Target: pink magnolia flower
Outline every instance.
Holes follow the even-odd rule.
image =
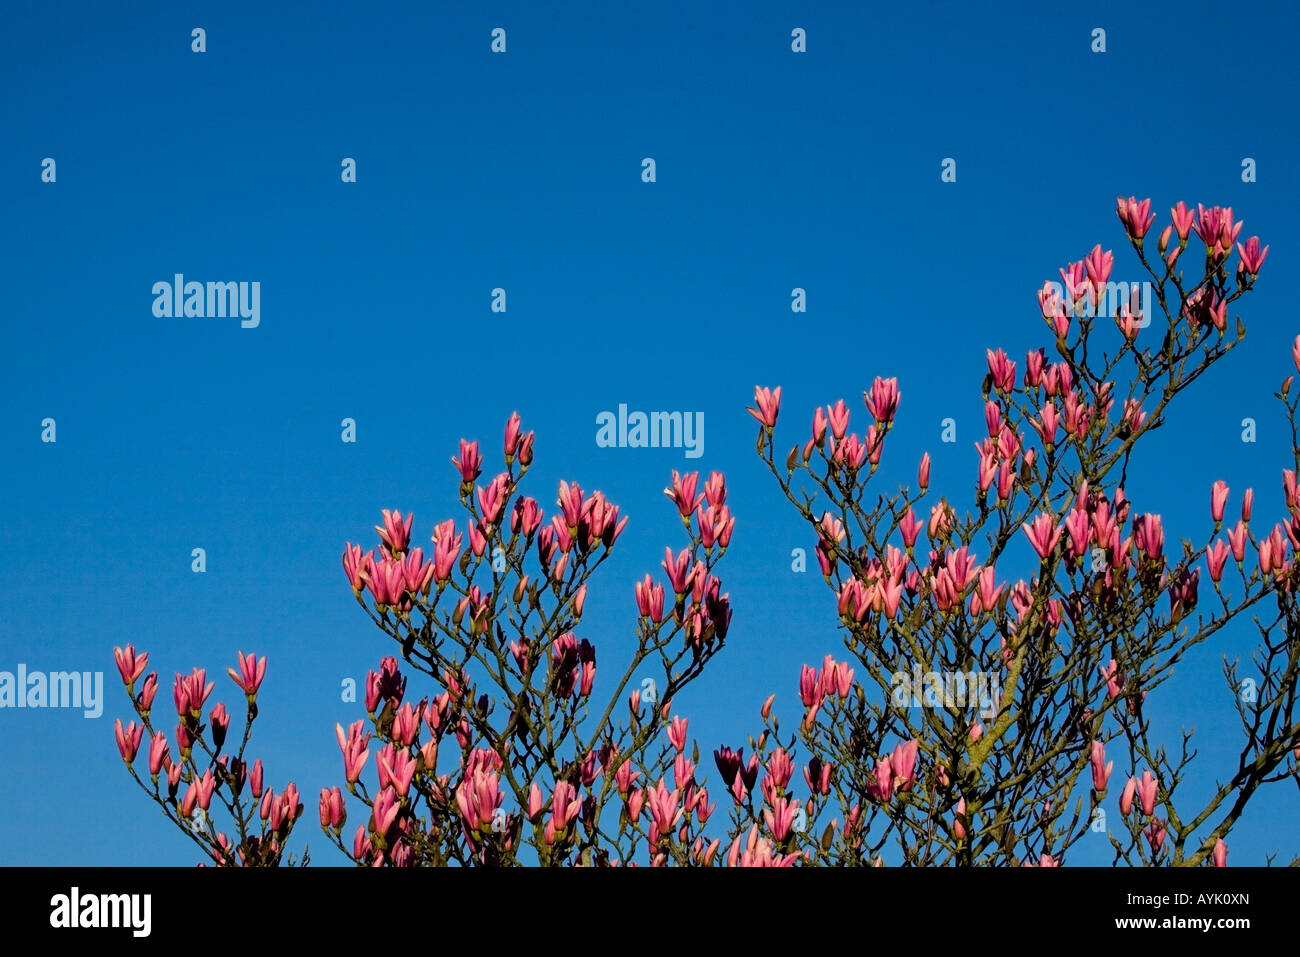
[[[959,800],[956,808],[953,823],[953,832],[958,840],[963,840],[967,837],[966,818],[966,803],[964,797]]]
[[[697,496],[696,491],[700,473],[694,472],[682,476],[676,470],[672,470],[672,485],[663,491],[676,505],[681,516],[686,517],[690,516],[703,499],[703,495]]]
[[[823,761],[818,757],[814,755],[804,769],[804,778],[810,792],[824,796],[829,795],[831,784],[830,780],[833,768],[831,764]]]
[[[456,531],[456,524],[454,520],[449,519],[436,526],[432,538],[435,545],[433,560],[434,576],[439,583],[447,582],[462,548],[463,536]],[[540,522],[540,510],[537,518]]]
[[[1089,292],[1086,280],[1086,263],[1082,260],[1067,264],[1067,266],[1059,270],[1063,282],[1067,300],[1072,304],[1080,302]]]
[[[1115,659],[1111,659],[1107,666],[1101,669],[1101,674],[1107,681],[1107,687],[1108,695],[1113,698],[1117,698],[1121,695],[1123,687],[1124,679],[1122,675],[1118,674],[1118,664]]]
[[[847,699],[850,695],[853,686],[854,670],[847,661],[834,664],[833,673],[823,672],[823,686],[827,694],[835,692],[842,698]]]
[[[827,511],[818,525],[818,532],[823,541],[830,543],[838,543],[845,539],[846,533],[842,522],[831,513]]]
[[[1241,243],[1236,244],[1240,259],[1240,271],[1253,277],[1258,274],[1270,248],[1266,245],[1261,252],[1259,238],[1253,235],[1247,241],[1244,247]]]
[[[374,800],[372,810],[372,821],[376,836],[386,836],[394,825],[401,808],[400,800],[395,789],[389,787],[381,790]]]
[[[659,834],[666,834],[672,831],[681,813],[680,802],[680,790],[668,791],[662,777],[654,789],[648,789],[646,801],[651,815],[653,825]]]
[[[1245,547],[1247,540],[1247,530],[1243,522],[1238,522],[1232,531],[1228,533],[1228,541],[1232,551],[1235,560],[1239,563],[1244,562]]]
[[[1184,202],[1180,201],[1170,211],[1174,226],[1179,236],[1181,242],[1185,243],[1192,229],[1194,221],[1194,213],[1188,208]]]
[[[758,827],[756,823],[751,828],[746,839],[738,836],[732,844],[728,854],[727,861],[729,867],[789,867],[801,858],[798,853],[783,855],[776,852],[768,840],[758,836]]]
[[[647,574],[642,581],[636,583],[635,590],[638,611],[643,617],[647,617],[657,624],[663,620],[664,590],[663,586],[652,581],[651,577]]]
[[[480,486],[475,491],[483,522],[489,527],[495,526],[501,517],[509,494],[509,477],[507,473],[499,473],[486,487]]]
[[[928,536],[933,543],[945,538],[950,526],[951,511],[947,503],[942,501],[931,508],[927,529]]]
[[[503,803],[505,795],[499,789],[498,775],[491,765],[471,760],[461,783],[456,790],[456,803],[466,830],[472,834],[490,830],[496,809]]]
[[[139,710],[146,714],[150,711],[152,704],[157,692],[158,686],[158,682],[156,673],[150,673],[146,678],[139,693],[136,698]]]
[[[354,834],[353,857],[358,861],[364,863],[369,861],[374,850],[365,826],[361,823]]]
[[[1207,550],[1206,559],[1209,572],[1212,581],[1219,582],[1228,557],[1230,553],[1228,546],[1221,539],[1216,541],[1213,547]]]
[[[1161,516],[1157,514],[1143,514],[1134,519],[1133,526],[1133,539],[1138,549],[1150,559],[1160,559],[1162,552],[1164,539]]]
[[[674,558],[670,548],[666,547],[664,560],[661,564],[668,576],[670,584],[676,595],[683,596],[692,590],[694,582],[695,572],[691,562],[692,555],[688,549],[684,549]]]
[[[1134,399],[1126,399],[1122,419],[1131,432],[1139,432],[1147,419],[1147,413],[1143,410],[1139,401]]]
[[[114,647],[114,657],[124,685],[131,686],[146,670],[149,656],[148,652],[142,652],[138,656],[133,645],[129,643],[125,649]]]
[[[773,801],[771,809],[764,809],[763,815],[768,827],[776,841],[783,842],[790,834],[799,810],[799,802],[791,798],[782,797]]]
[[[715,543],[724,548],[729,547],[731,537],[734,530],[735,519],[726,505],[705,509],[702,505],[697,512],[697,516],[701,540],[706,548],[712,547]]]
[[[321,826],[339,832],[346,820],[346,806],[342,793],[338,787],[322,788],[319,803],[319,813]]]
[[[1213,866],[1221,868],[1227,866],[1228,847],[1222,838],[1217,838],[1212,853]]]
[[[357,720],[351,724],[346,735],[341,724],[336,724],[336,736],[344,758],[345,778],[349,784],[354,784],[359,780],[361,772],[369,756],[368,744],[370,736],[369,732],[362,736],[363,721]]]
[[[1120,802],[1120,807],[1122,815],[1127,815],[1131,811],[1138,783],[1136,778],[1131,776],[1126,783],[1121,795]]]
[[[636,789],[627,795],[627,810],[630,820],[634,823],[639,820],[646,798],[646,793],[644,789]]]
[[[199,807],[206,812],[209,808],[216,784],[211,768],[208,768],[197,782],[197,801]],[[192,789],[196,786],[192,784]]]
[[[527,813],[529,820],[536,822],[539,816],[545,808],[545,801],[544,794],[538,783],[534,781],[530,785]]]
[[[535,433],[531,430],[521,438],[518,444],[516,455],[521,464],[526,467],[530,465],[533,459],[533,448],[535,437]]]
[[[119,751],[127,764],[133,764],[139,749],[143,733],[145,729],[143,724],[139,726],[133,721],[124,728],[120,719],[115,720],[115,737]]]
[[[215,747],[219,750],[224,742],[230,722],[230,717],[223,703],[218,703],[210,712],[209,720],[212,732]]]
[[[783,748],[778,748],[768,759],[768,769],[773,789],[783,791],[788,784],[793,774],[793,764],[787,751]]]
[[[387,509],[382,509],[383,525],[374,527],[387,551],[393,554],[403,552],[409,543],[411,529],[413,521],[413,514],[409,514],[404,521],[400,511],[391,511]]]
[[[869,393],[864,392],[864,402],[869,412],[879,423],[886,424],[892,421],[897,411],[901,398],[897,378],[883,379],[877,376],[874,380]]]
[[[403,747],[409,747],[413,744],[418,733],[420,716],[409,702],[405,702],[394,714],[390,733],[394,741]]]
[[[875,762],[872,776],[867,779],[866,789],[869,796],[882,802],[889,802],[892,798],[894,791],[894,785],[892,761],[889,757]]]
[[[189,676],[175,675],[173,694],[179,716],[184,717],[188,715],[196,717],[200,714],[207,698],[215,687],[215,683],[206,681],[206,670],[195,668]]]
[[[837,442],[843,439],[847,431],[850,416],[850,412],[844,401],[840,399],[832,406],[827,406],[827,415],[833,437]]]
[[[422,547],[418,547],[410,550],[401,562],[405,581],[405,590],[413,595],[420,593],[427,594],[433,580],[435,569],[433,564],[425,561]]]
[[[1173,225],[1167,225],[1161,233],[1158,239],[1157,249],[1160,256],[1164,257],[1168,248],[1170,240],[1174,231]]]
[[[1142,778],[1136,782],[1136,791],[1142,807],[1143,813],[1148,816],[1153,815],[1158,789],[1158,781],[1152,773],[1148,770],[1143,772]]]
[[[1001,408],[997,402],[991,399],[986,402],[985,411],[985,420],[989,437],[995,437],[999,435],[1002,429],[1002,413]],[[977,446],[977,448],[983,449],[983,446]]]
[[[1044,377],[1044,368],[1046,361],[1046,354],[1042,348],[1028,351],[1026,355],[1026,367],[1024,382],[1026,388],[1037,388],[1042,385]]]
[[[824,691],[820,683],[820,675],[817,669],[804,664],[801,668],[799,691],[801,700],[805,708],[812,708],[820,703],[824,695]]]
[[[1220,479],[1213,484],[1211,492],[1211,513],[1213,521],[1217,523],[1222,521],[1229,492],[1229,487]]]
[[[381,788],[391,786],[403,797],[407,796],[417,767],[417,759],[404,748],[399,749],[388,743],[380,754],[378,761],[380,784]]]
[[[812,446],[821,447],[824,443],[828,420],[824,409],[820,406],[815,409],[812,426],[812,434],[809,445],[805,452],[805,457],[810,457]]]
[[[582,807],[582,801],[579,797],[577,790],[571,783],[562,780],[556,783],[551,802],[552,811],[551,828],[555,835],[562,836],[577,817]]]
[[[1015,390],[1016,370],[1016,363],[1010,360],[1003,349],[999,348],[996,352],[991,349],[986,349],[986,356],[990,378],[995,389],[1004,393],[1009,393]]]
[[[835,447],[832,456],[832,460],[839,465],[851,471],[859,470],[867,460],[868,446],[863,444],[855,432],[849,436]],[[871,431],[874,432],[875,427],[871,426]]]
[[[1281,526],[1276,524],[1269,536],[1260,540],[1258,544],[1259,564],[1261,574],[1266,576],[1282,568],[1285,560],[1285,553],[1286,543],[1283,537]]]
[[[481,558],[486,550],[487,544],[487,534],[490,530],[482,521],[476,522],[472,519],[467,521],[467,533],[469,537],[471,550],[474,555]],[[558,517],[555,521],[559,521]]]
[[[1140,244],[1156,218],[1154,214],[1150,213],[1151,199],[1146,199],[1139,202],[1133,197],[1125,198],[1117,197],[1117,214],[1127,233],[1132,240]]]
[[[914,547],[923,525],[917,518],[914,511],[909,507],[908,511],[899,524],[899,530],[903,537],[905,546],[909,551]]]
[[[1063,524],[1069,542],[1070,552],[1075,558],[1079,558],[1086,554],[1092,537],[1092,526],[1088,512],[1084,509],[1076,507],[1067,514]]]
[[[1040,558],[1045,560],[1049,556],[1059,540],[1061,532],[1060,528],[1055,528],[1051,516],[1040,512],[1037,517],[1030,522],[1026,523],[1022,528],[1026,536]]]
[[[1203,205],[1198,204],[1198,218],[1195,229],[1210,253],[1216,256],[1224,256],[1231,248],[1243,226],[1243,222],[1234,222],[1232,207],[1213,207],[1207,210]]]
[[[181,818],[185,820],[192,818],[197,805],[198,793],[196,782],[191,782],[184,796],[181,801],[178,809],[178,813]]]
[[[1056,435],[1060,426],[1060,416],[1053,401],[1048,401],[1041,407],[1039,419],[1031,420],[1031,424],[1041,437],[1045,445],[1050,447],[1055,444]]]
[[[1045,282],[1042,288],[1038,291],[1037,296],[1041,312],[1044,319],[1053,329],[1059,338],[1064,339],[1068,334],[1070,322],[1069,316],[1064,302],[1051,282]]]
[[[151,740],[149,754],[149,767],[151,776],[156,779],[164,765],[170,764],[170,759],[168,751],[168,744],[166,736],[163,732],[158,731]],[[122,746],[119,741],[119,748]]]
[[[1106,763],[1104,744],[1100,741],[1093,741],[1091,747],[1090,762],[1091,766],[1093,787],[1097,792],[1105,792],[1114,766],[1114,761]]]
[[[916,738],[896,745],[890,757],[890,765],[892,773],[894,789],[900,792],[907,792],[915,781],[915,767],[919,749],[919,742]]]
[[[253,654],[248,654],[238,651],[239,674],[232,668],[227,668],[228,674],[250,699],[256,695],[265,676],[267,661],[265,656],[259,659]]]
[[[679,753],[684,752],[687,742],[688,720],[675,716],[667,732],[669,740],[675,751]]]
[[[531,538],[541,523],[544,516],[543,510],[535,499],[526,496],[516,500],[511,516],[511,531],[521,533],[526,537]]]
[[[513,411],[507,422],[503,434],[503,449],[505,457],[509,460],[513,457],[519,445],[521,424],[521,418],[517,411]]]
[[[1109,279],[1114,263],[1114,257],[1111,251],[1103,252],[1099,243],[1088,255],[1085,260],[1088,277],[1095,287],[1103,287]]]
[[[1152,820],[1148,826],[1143,832],[1149,843],[1153,852],[1158,852],[1162,845],[1167,834],[1167,829],[1163,821],[1156,820]]]
[[[472,485],[481,473],[482,458],[479,452],[478,441],[470,442],[462,438],[460,442],[460,455],[451,457],[451,462],[460,474],[463,487]]]
[[[364,574],[366,565],[360,545],[354,545],[349,542],[345,544],[345,548],[342,560],[346,575],[355,594],[360,595],[365,585]]]
[[[773,390],[763,387],[755,386],[755,402],[759,409],[749,408],[748,412],[768,429],[774,428],[778,416],[781,394],[781,386],[777,387]]]

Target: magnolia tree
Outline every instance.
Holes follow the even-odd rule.
[[[336,728],[343,781],[320,792],[319,819],[326,838],[357,865],[561,865],[1059,864],[1089,830],[1107,833],[1116,864],[1226,865],[1229,832],[1261,785],[1299,777],[1300,725],[1295,716],[1300,627],[1291,581],[1300,528],[1295,468],[1282,471],[1286,520],[1252,532],[1253,490],[1233,502],[1223,481],[1210,488],[1207,542],[1166,549],[1161,519],[1123,491],[1137,440],[1164,422],[1173,400],[1244,338],[1240,318],[1229,332],[1228,307],[1252,287],[1267,254],[1228,209],[1178,206],[1149,257],[1150,201],[1118,200],[1118,215],[1149,284],[1111,283],[1114,256],[1098,247],[1038,293],[1052,348],[1028,351],[1022,373],[1002,349],[989,351],[973,504],[961,508],[929,493],[929,454],[922,457],[915,487],[884,495],[868,491],[901,406],[897,380],[877,378],[864,398],[868,420],[860,436],[843,401],[814,412],[810,437],[779,461],[775,438],[781,389],[756,388],[759,454],[795,510],[809,523],[847,653],[803,668],[797,683],[802,710],[794,729],[782,732],[770,695],[758,711],[764,727],[744,748],[717,747],[713,780],[672,701],[724,646],[732,609],[715,571],[734,533],[723,476],[674,475],[666,494],[681,517],[685,545],[635,586],[638,641],[629,659],[601,669],[581,621],[588,587],[628,522],[604,496],[561,481],[554,515],[522,491],[535,441],[513,415],[504,430],[504,470],[485,481],[479,443],[463,441],[453,461],[466,520],[436,524],[428,549],[412,545],[413,516],[384,510],[377,550],[347,544],[342,564],[359,605],[401,649],[368,675],[364,718]],[[242,654],[230,674],[248,704],[238,752],[224,751],[229,717],[222,703],[201,714],[212,687],[201,670],[175,680],[177,757],[149,717],[157,676],[135,691],[148,655],[117,650],[119,670],[142,724],[117,725],[118,746],[130,773],[169,817],[218,864],[276,865],[302,808],[292,782],[277,796],[245,756],[266,661]],[[1236,770],[1193,804],[1177,792],[1193,771],[1189,733],[1171,750],[1150,721],[1177,661],[1243,613],[1261,633],[1249,683],[1226,658],[1222,669],[1244,733]],[[1204,247],[1204,268],[1189,278],[1182,259],[1193,233]],[[1289,376],[1278,393],[1296,435]],[[150,782],[134,765],[147,732]],[[424,691],[407,694],[408,672],[424,673]]]

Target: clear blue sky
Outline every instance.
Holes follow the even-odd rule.
[[[1162,511],[1170,539],[1205,537],[1209,483],[1257,487],[1257,518],[1279,518],[1279,472],[1290,451],[1273,391],[1291,366],[1287,345],[1300,328],[1286,290],[1296,258],[1295,13],[1282,5],[1160,7],[925,4],[658,3],[617,12],[588,4],[320,4],[278,12],[256,4],[8,4],[0,35],[0,198],[6,303],[0,365],[0,670],[104,670],[108,702],[100,720],[54,711],[0,711],[0,864],[193,864],[197,855],[129,782],[113,744],[112,717],[126,713],[110,651],[130,641],[151,651],[165,714],[173,672],[204,664],[227,702],[236,700],[224,670],[240,648],[270,656],[255,747],[277,789],[292,775],[309,805],[303,828],[319,863],[341,863],[316,830],[315,794],[342,777],[333,724],[360,716],[338,693],[393,647],[356,608],[338,561],[345,539],[368,543],[382,507],[415,509],[417,541],[457,509],[449,457],[462,434],[498,451],[502,422],[516,408],[539,437],[531,493],[548,504],[561,476],[604,491],[632,520],[586,606],[605,674],[626,657],[635,615],[631,587],[681,531],[662,490],[671,468],[725,469],[738,528],[722,575],[736,610],[728,645],[704,680],[677,700],[703,750],[741,744],[769,690],[794,715],[799,665],[843,650],[821,576],[790,572],[790,549],[813,544],[753,454],[755,426],[744,410],[755,383],[784,385],[783,412],[801,440],[814,405],[845,397],[861,417],[860,393],[876,374],[899,376],[904,397],[882,487],[912,475],[923,448],[933,454],[935,488],[969,502],[986,345],[1016,356],[1046,342],[1033,291],[1097,242],[1116,250],[1118,279],[1134,265],[1113,213],[1116,195],[1152,196],[1161,229],[1175,200],[1230,206],[1273,248],[1256,292],[1246,299],[1247,343],[1181,401],[1170,427],[1150,437],[1127,490],[1139,509]],[[1218,637],[1180,669],[1178,694],[1156,693],[1169,730],[1195,724],[1205,775],[1230,776],[1239,742],[1218,671],[1221,653],[1247,655],[1256,637],[1248,627]],[[153,318],[151,286],[180,272],[190,279],[261,281],[261,325]],[[595,415],[618,408],[704,412],[705,451],[597,448]],[[1234,865],[1295,853],[1294,790],[1284,785],[1256,800],[1232,841]],[[1109,859],[1100,836],[1071,854],[1072,863]],[[939,444],[939,422],[958,419],[958,444]],[[789,311],[794,286],[809,291],[806,317]],[[342,157],[358,160],[358,183],[339,182]],[[1259,421],[1257,444],[1239,442],[1244,416]],[[958,183],[940,183],[942,158],[958,160]],[[489,32],[508,30],[508,53],[492,55]],[[342,418],[358,421],[358,444],[340,442]],[[508,312],[489,312],[492,288],[507,289]],[[807,29],[808,53],[790,52],[792,28]],[[1107,29],[1107,53],[1090,52],[1091,28]],[[190,572],[193,547],[207,549],[208,573]],[[207,53],[190,52],[191,28],[207,30]],[[657,160],[657,183],[640,182],[641,158]],[[1241,183],[1242,158],[1258,161],[1258,183]],[[43,418],[57,420],[57,444],[39,441]],[[57,183],[40,182],[42,158],[57,160]]]

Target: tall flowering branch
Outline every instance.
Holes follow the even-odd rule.
[[[150,656],[129,646],[114,649],[114,658],[126,692],[138,719],[123,726],[121,719],[115,721],[116,742],[128,773],[162,811],[216,866],[275,866],[294,863],[293,855],[286,856],[286,844],[304,808],[293,781],[279,794],[265,784],[262,760],[250,760],[246,753],[258,711],[257,698],[268,660],[238,652],[238,669],[226,669],[246,700],[244,729],[234,752],[227,748],[231,718],[223,701],[211,706],[204,724],[204,708],[215,687],[201,668],[188,675],[175,674],[173,697],[178,721],[172,738],[154,726],[152,709],[158,686],[157,674],[151,671],[141,684]],[[138,766],[147,762],[148,780],[142,777]],[[306,864],[310,857],[305,851],[300,863]],[[147,761],[138,760],[147,749]],[[219,829],[228,826],[234,835]]]
[[[1228,209],[1176,206],[1151,259],[1144,240],[1155,219],[1148,200],[1119,199],[1117,213],[1154,293],[1144,301],[1140,286],[1110,281],[1115,256],[1099,247],[1060,270],[1061,284],[1046,283],[1038,297],[1056,360],[1040,347],[1026,353],[1022,375],[1004,349],[989,349],[982,390],[985,432],[977,443],[973,507],[963,512],[930,493],[930,455],[919,463],[916,486],[889,495],[868,495],[902,399],[898,381],[877,377],[863,397],[868,417],[864,432],[850,432],[850,410],[843,400],[814,412],[811,437],[778,462],[774,441],[781,389],[756,388],[759,453],[814,537],[819,565],[833,594],[853,667],[828,656],[820,668],[805,666],[799,684],[803,720],[783,739],[769,699],[751,767],[766,766],[760,814],[733,764],[718,764],[735,797],[732,834],[756,828],[782,853],[817,862],[880,863],[896,847],[904,864],[1056,864],[1091,830],[1106,830],[1103,807],[1117,759],[1129,778],[1110,837],[1118,863],[1225,864],[1226,836],[1259,786],[1295,775],[1300,738],[1294,707],[1300,656],[1292,580],[1300,514],[1294,470],[1283,473],[1287,519],[1258,539],[1250,530],[1253,490],[1243,495],[1241,520],[1219,540],[1167,551],[1161,515],[1138,511],[1123,491],[1137,440],[1163,423],[1174,399],[1243,340],[1244,324],[1229,330],[1228,307],[1251,289],[1268,253]],[[1246,613],[1256,616],[1263,639],[1254,659],[1263,677],[1256,697],[1241,696],[1235,663],[1224,667],[1247,738],[1236,773],[1195,811],[1175,809],[1174,796],[1192,759],[1185,736],[1177,758],[1153,738],[1146,701],[1191,649]],[[805,754],[806,796],[791,820],[788,767],[797,748]],[[1229,490],[1221,481],[1210,490],[1211,538],[1223,531]],[[1192,280],[1179,268],[1193,232],[1205,247],[1203,270]],[[1296,422],[1289,377],[1278,394]],[[1202,577],[1209,579],[1214,601],[1202,603]],[[1236,560],[1232,584],[1224,576],[1229,556]],[[1029,570],[1013,581],[1007,567]]]
[[[347,791],[371,810],[346,844],[342,832],[345,803],[341,788],[327,789],[321,796],[321,824],[332,841],[360,865],[564,863],[595,865],[631,861],[640,848],[654,863],[701,857],[679,817],[697,807],[688,761],[663,741],[661,731],[678,725],[670,704],[677,692],[699,676],[726,638],[732,608],[713,570],[730,543],[734,525],[720,472],[701,486],[698,474],[674,475],[666,493],[681,516],[688,547],[666,551],[663,582],[648,575],[635,585],[637,644],[621,675],[599,679],[596,648],[582,622],[589,585],[628,523],[600,491],[586,493],[576,482],[560,481],[554,515],[519,489],[532,461],[534,435],[523,433],[517,413],[504,428],[504,470],[485,481],[479,443],[463,440],[453,459],[466,524],[449,519],[434,526],[431,553],[411,545],[412,516],[384,510],[377,551],[347,543],[342,563],[357,600],[372,621],[402,649],[368,676],[365,720],[337,730]],[[434,679],[436,691],[415,701],[407,699],[405,665]],[[377,790],[370,790],[361,777],[371,753]],[[663,784],[671,768],[676,788]]]

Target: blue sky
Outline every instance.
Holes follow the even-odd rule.
[[[677,700],[702,748],[742,743],[769,691],[793,715],[799,665],[843,650],[821,576],[790,572],[790,549],[813,544],[753,454],[752,385],[783,384],[788,445],[801,438],[815,404],[857,398],[875,375],[898,375],[904,398],[884,480],[906,480],[928,448],[938,491],[969,501],[986,345],[1016,356],[1046,342],[1033,291],[1098,242],[1117,251],[1117,277],[1134,266],[1113,211],[1116,195],[1152,196],[1162,229],[1175,200],[1230,206],[1272,249],[1256,292],[1245,299],[1246,344],[1181,399],[1168,428],[1151,436],[1126,490],[1139,508],[1163,512],[1169,538],[1205,538],[1210,482],[1257,488],[1257,518],[1280,518],[1279,473],[1291,454],[1274,389],[1291,367],[1287,346],[1298,329],[1284,292],[1297,253],[1285,230],[1296,221],[1294,13],[1279,4],[1138,11],[1116,2],[1068,12],[1010,4],[993,11],[945,3],[901,6],[661,3],[620,12],[578,4],[314,5],[310,14],[245,4],[11,4],[0,39],[5,327],[0,404],[0,669],[104,670],[108,703],[100,720],[62,711],[0,711],[0,864],[192,864],[195,850],[151,809],[120,768],[111,719],[125,713],[110,651],[130,641],[151,651],[167,698],[172,673],[200,663],[219,676],[241,648],[270,656],[256,746],[277,789],[292,775],[309,803],[304,828],[319,863],[340,863],[315,830],[315,794],[342,777],[332,726],[359,715],[338,693],[391,649],[355,606],[338,561],[344,540],[367,542],[382,507],[414,509],[419,540],[456,511],[450,455],[463,434],[497,451],[503,420],[516,408],[539,437],[530,493],[548,504],[561,477],[604,491],[633,520],[586,606],[602,663],[625,660],[635,614],[631,584],[679,542],[677,517],[660,492],[672,468],[726,471],[738,529],[722,575],[736,609],[728,645],[704,680]],[[1221,654],[1248,656],[1255,635],[1234,628],[1187,659],[1177,694],[1156,692],[1169,725],[1196,725],[1206,775],[1229,777],[1239,745],[1218,669]],[[153,318],[151,286],[179,272],[191,279],[261,282],[261,324]],[[705,455],[688,461],[678,449],[598,449],[594,417],[618,408],[704,412]],[[1232,841],[1234,864],[1294,854],[1293,796],[1284,785],[1255,800]],[[964,439],[942,446],[938,423],[951,415]],[[489,53],[489,32],[507,29],[508,53]],[[789,311],[794,286],[808,290],[807,315]],[[1239,441],[1245,416],[1259,421],[1258,443]],[[341,158],[357,159],[358,182],[340,182]],[[790,52],[792,28],[807,29],[808,53]],[[1091,28],[1107,29],[1107,53],[1090,52]],[[940,183],[942,158],[957,159],[957,183]],[[340,442],[342,418],[357,420],[359,442]],[[207,574],[190,572],[193,547],[207,549]],[[507,313],[489,311],[492,288],[507,289]],[[190,52],[191,28],[207,30],[207,53]],[[657,160],[657,183],[641,183],[641,158]],[[1242,158],[1258,161],[1258,183],[1241,182]],[[57,444],[39,441],[44,417],[57,420]],[[42,158],[57,160],[57,183],[41,183]]]

